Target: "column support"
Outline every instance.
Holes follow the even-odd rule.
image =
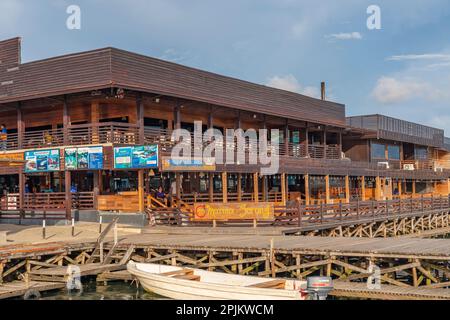
[[[326,175],[325,178],[325,193],[326,197],[325,198],[325,202],[326,204],[330,203],[330,188],[329,179],[329,175]]]
[[[253,174],[253,180],[254,198],[254,202],[257,203],[259,202],[259,173],[257,172]]]
[[[305,203],[306,205],[310,205],[310,193],[309,178],[309,174],[305,174],[304,176],[305,184]]]
[[[227,172],[222,172],[222,189],[223,199],[223,203],[227,203],[228,201],[227,195],[228,189],[228,179]]]
[[[345,177],[345,201],[346,203],[350,203],[350,184],[349,177],[347,174]]]

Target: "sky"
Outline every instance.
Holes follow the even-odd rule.
[[[325,80],[327,87],[327,99],[345,104],[347,116],[379,113],[444,129],[450,134],[450,3],[446,0],[327,0],[315,1],[303,0],[124,0],[0,0],[0,39],[22,36],[22,61],[27,62],[59,55],[110,46],[151,56],[221,74],[316,97],[320,96],[320,82]],[[80,7],[81,29],[67,29],[66,22],[70,15],[66,11],[71,4]],[[380,7],[381,29],[368,29],[367,20],[372,16],[366,12],[370,4]]]

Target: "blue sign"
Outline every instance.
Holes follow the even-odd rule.
[[[51,149],[53,150],[25,151],[25,162],[26,160],[25,168],[25,172],[39,172],[60,171],[60,149]]]
[[[145,146],[123,147],[118,147],[114,148],[114,168],[119,169],[138,169],[157,168],[159,164],[158,145],[149,145]]]

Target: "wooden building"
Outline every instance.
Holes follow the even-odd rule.
[[[145,208],[173,206],[189,210],[197,203],[277,203],[285,205],[299,201],[308,204],[390,199],[394,197],[449,193],[448,145],[444,143],[444,131],[381,116],[345,117],[345,105],[323,99],[317,99],[207,72],[113,48],[106,48],[21,64],[20,38],[0,42],[0,122],[8,133],[0,136],[0,153],[25,162],[25,166],[0,167],[0,187],[3,193],[2,208],[7,211],[11,207],[26,210],[64,211],[67,218],[72,217],[72,210],[113,210],[123,212],[143,212]],[[203,132],[212,127],[224,133],[227,129],[278,129],[280,166],[277,175],[261,175],[262,163],[174,165],[168,160],[175,142],[170,138],[174,129],[181,128],[193,132],[195,121],[201,121]],[[246,145],[245,150],[247,155],[255,152],[254,146]],[[236,148],[224,147],[226,153],[236,153]],[[160,186],[165,196],[159,198],[156,194]]]

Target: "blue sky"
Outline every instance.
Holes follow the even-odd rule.
[[[230,0],[226,1],[204,0],[88,0],[50,0],[46,1],[20,0],[0,0],[0,40],[20,35],[23,39],[23,61],[29,61],[67,53],[112,46],[160,58],[257,83],[274,86],[318,97],[320,81],[326,81],[328,98],[346,105],[348,115],[379,113],[443,128],[450,135],[450,4],[447,0],[371,1],[360,0],[318,1],[284,0]],[[73,4],[81,7],[81,30],[67,30],[66,25],[66,8]],[[381,8],[381,30],[370,30],[366,27],[367,7],[373,3]]]

